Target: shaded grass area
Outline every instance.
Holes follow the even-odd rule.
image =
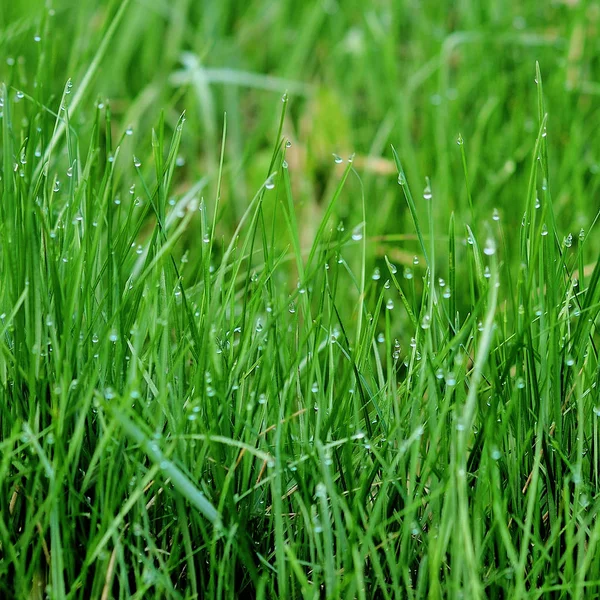
[[[0,347],[0,587],[6,595],[20,597],[482,598],[589,597],[598,590],[598,365],[596,324],[600,297],[593,199],[597,188],[597,150],[591,142],[598,118],[593,102],[595,4],[482,12],[468,3],[443,17],[421,5],[375,6],[370,12],[357,5],[211,4],[199,15],[190,3],[56,6],[54,16],[33,2],[18,9],[2,8],[3,41],[10,61],[3,67],[2,112]],[[556,66],[543,81],[535,57]],[[99,90],[112,100],[90,101]]]

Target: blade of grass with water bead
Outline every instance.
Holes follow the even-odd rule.
[[[418,328],[418,320],[410,305],[402,289],[395,276],[394,270],[395,268],[390,262],[387,256],[384,256],[385,260],[391,277],[395,287],[396,287],[409,318],[415,330]]]
[[[459,326],[458,317],[456,310],[456,298],[457,294],[456,281],[456,249],[455,226],[455,221],[454,212],[450,214],[449,233],[448,264],[449,271],[448,280],[448,289],[450,294],[449,299],[449,338],[457,331]]]
[[[421,250],[428,266],[431,266],[426,247],[419,223],[416,207],[409,187],[406,178],[403,168],[398,155],[394,147],[392,146],[392,151],[397,170],[398,170],[398,180],[401,186],[410,211],[415,229],[421,248]]]
[[[457,143],[460,149],[461,158],[466,191],[472,223],[475,223],[475,216],[472,197],[469,182],[469,178],[468,174],[466,154],[464,146],[464,140],[461,134],[459,132]]]
[[[328,204],[314,238],[308,258],[306,262],[305,271],[307,274],[311,269],[315,255],[318,250],[326,228],[334,208],[341,194],[347,179],[352,169],[352,162],[349,161],[340,179]]]

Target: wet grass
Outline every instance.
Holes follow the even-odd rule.
[[[133,3],[44,10],[34,2],[1,11],[7,62],[3,67],[0,232],[0,590],[17,598],[255,598],[484,598],[591,597],[600,587],[598,504],[600,396],[596,325],[600,303],[594,197],[598,190],[597,151],[590,141],[599,116],[592,106],[594,52],[576,51],[595,26],[593,7],[523,9],[527,14],[479,14],[469,4],[443,19],[409,3],[370,12],[352,3],[331,13],[315,2],[301,7],[252,3],[237,15],[233,1],[199,15],[184,1],[151,9]],[[536,57],[556,66],[543,81]],[[256,44],[268,24],[273,46]],[[235,44],[250,48],[249,58],[234,54]],[[196,39],[193,24],[206,33],[209,42]],[[148,40],[165,40],[159,56]]]

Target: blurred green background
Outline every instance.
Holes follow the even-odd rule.
[[[396,146],[414,192],[420,192],[429,176],[434,193],[436,227],[442,242],[451,210],[470,221],[458,135],[462,134],[475,210],[474,226],[490,219],[493,208],[498,208],[505,223],[519,230],[532,150],[538,127],[534,61],[540,61],[549,118],[551,191],[564,235],[589,227],[598,208],[597,192],[600,179],[600,3],[571,0],[556,2],[403,1],[249,1],[135,0],[130,2],[101,59],[85,98],[71,117],[82,136],[98,101],[109,101],[116,133],[132,125],[131,152],[142,156],[150,149],[150,131],[164,108],[167,123],[173,128],[182,110],[188,112],[176,192],[204,181],[209,206],[213,202],[224,115],[228,118],[221,234],[230,233],[253,195],[266,178],[284,92],[291,98],[283,134],[293,143],[287,153],[304,241],[307,245],[344,165],[335,165],[333,152],[344,158],[356,153],[354,164],[363,182],[368,210],[367,235],[379,239],[373,250],[405,263],[417,247],[400,251],[391,236],[412,231],[396,180],[390,145]],[[25,0],[0,3],[0,79],[55,112],[68,77],[76,92],[122,2],[97,1],[59,2]],[[336,211],[349,228],[361,222],[359,185],[353,177]]]

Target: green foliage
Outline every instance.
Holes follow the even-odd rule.
[[[600,302],[599,244],[593,235],[600,160],[595,146],[599,4],[509,4],[377,2],[367,7],[358,2],[84,2],[48,5],[30,0],[0,6],[1,55],[0,286],[0,589],[7,598],[481,598],[594,597],[600,588],[598,335],[596,327]]]

